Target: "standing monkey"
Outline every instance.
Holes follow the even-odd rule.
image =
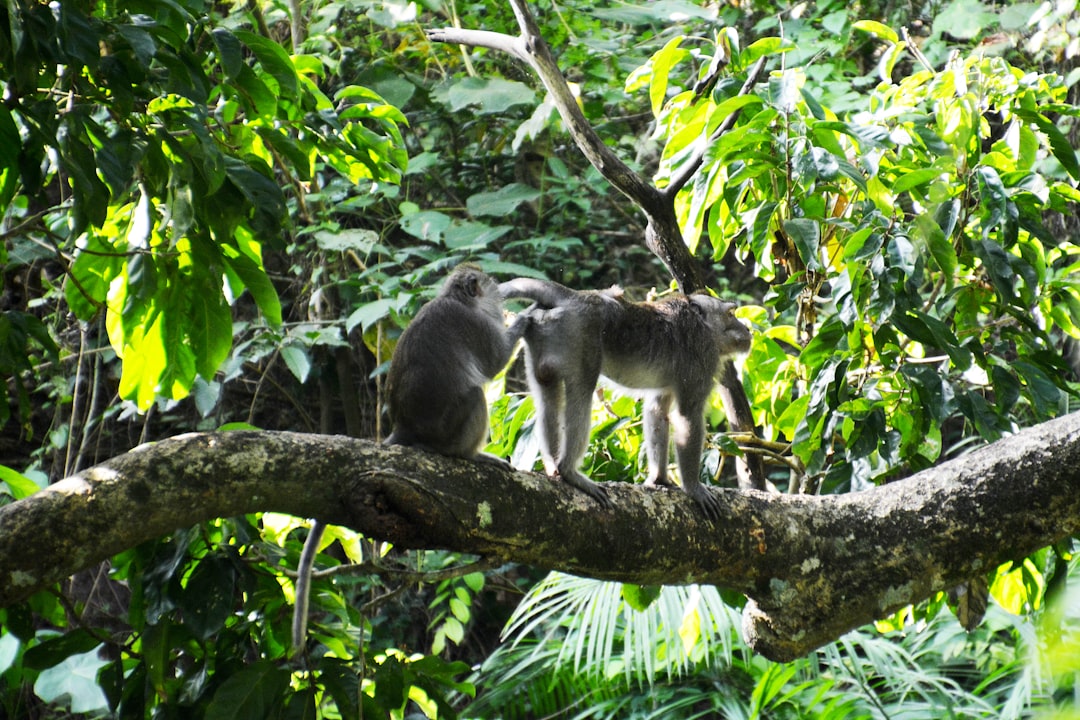
[[[527,373],[536,406],[545,469],[598,499],[605,498],[603,489],[583,475],[578,469],[588,444],[592,395],[601,373],[620,385],[644,393],[644,440],[649,468],[646,486],[672,485],[667,477],[669,430],[674,420],[676,455],[683,488],[714,521],[719,516],[720,502],[698,479],[704,438],[704,407],[718,376],[725,370],[733,355],[748,351],[752,335],[731,313],[733,305],[703,294],[667,298],[657,302],[632,303],[621,298],[618,291],[575,291],[556,283],[518,277],[499,286],[502,298],[529,298],[542,307],[521,313],[531,318],[525,332]]]
[[[438,295],[423,307],[398,340],[390,364],[387,387],[389,413],[393,428],[385,443],[413,446],[445,455],[491,463],[510,468],[504,460],[481,452],[489,432],[488,411],[483,386],[504,368],[530,317],[524,312],[508,329],[503,325],[502,305],[497,283],[475,266],[461,265],[448,278]],[[305,644],[312,567],[326,525],[317,519],[312,525],[298,564],[292,636],[293,653],[298,654]]]

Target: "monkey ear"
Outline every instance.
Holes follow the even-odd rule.
[[[721,300],[710,295],[701,293],[697,293],[689,296],[690,304],[700,312],[708,314],[710,312],[730,312],[737,307],[736,303]]]
[[[481,294],[481,285],[479,277],[474,274],[470,274],[467,279],[465,289],[469,297],[479,297]]]

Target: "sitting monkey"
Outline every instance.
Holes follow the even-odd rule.
[[[502,304],[495,281],[473,265],[461,265],[448,278],[438,295],[423,307],[398,340],[391,360],[387,386],[389,413],[394,428],[385,443],[414,446],[445,455],[491,463],[510,468],[506,461],[481,451],[487,440],[489,425],[484,385],[504,368],[529,319],[524,313],[507,329],[503,324]],[[298,655],[305,643],[312,568],[326,524],[317,520],[312,525],[298,564],[292,635],[293,652]]]
[[[423,307],[398,341],[391,360],[387,386],[389,413],[393,428],[385,443],[416,446],[449,456],[507,464],[502,460],[480,452],[486,443],[489,427],[484,385],[505,367],[528,321],[528,316],[518,317],[509,329],[504,327],[501,300],[496,282],[474,266],[464,265],[453,271],[437,297]]]
[[[667,475],[670,424],[674,420],[676,453],[683,490],[694,499],[710,519],[718,518],[721,503],[698,479],[704,436],[704,406],[723,367],[734,355],[748,351],[752,334],[732,314],[733,305],[704,294],[671,297],[655,302],[632,303],[622,298],[620,290],[575,291],[553,282],[518,277],[498,286],[503,299],[528,298],[540,307],[521,313],[531,319],[524,332],[528,380],[535,402],[545,469],[599,500],[607,500],[603,489],[578,470],[588,444],[592,397],[600,374],[644,395],[644,441],[649,467],[647,486],[671,485]]]

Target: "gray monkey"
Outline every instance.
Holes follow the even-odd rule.
[[[385,443],[415,446],[445,455],[508,465],[505,461],[480,452],[488,436],[489,424],[484,385],[505,367],[528,322],[528,316],[518,317],[509,329],[504,327],[501,300],[496,282],[473,265],[463,265],[453,272],[436,298],[423,307],[398,341],[391,360],[387,389],[390,417],[393,429]]]
[[[509,462],[482,452],[490,427],[484,385],[505,367],[530,318],[523,312],[508,329],[504,326],[501,300],[496,282],[474,265],[461,265],[448,277],[438,295],[423,307],[398,340],[389,368],[387,392],[392,431],[384,443],[412,446],[449,456],[481,461],[510,469]],[[292,633],[293,653],[298,654],[305,645],[312,568],[326,524],[316,519],[311,526],[298,565]]]
[[[518,277],[498,286],[503,299],[528,298],[540,306],[521,313],[531,319],[524,333],[528,381],[535,401],[545,468],[598,500],[606,501],[604,490],[578,470],[588,444],[592,397],[600,374],[644,396],[644,441],[649,467],[647,486],[672,486],[667,474],[670,427],[674,422],[676,455],[683,489],[713,521],[720,515],[720,500],[701,483],[698,475],[705,435],[703,410],[717,378],[733,355],[748,351],[752,335],[731,312],[735,305],[704,294],[674,296],[655,302],[634,303],[621,298],[621,290],[575,291],[553,282]]]

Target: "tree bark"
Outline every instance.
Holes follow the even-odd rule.
[[[0,508],[0,606],[6,606],[129,547],[211,518],[260,511],[277,511],[318,518],[406,548],[445,548],[603,579],[645,584],[709,583],[744,592],[749,598],[743,630],[750,647],[776,661],[796,658],[854,628],[1074,534],[1080,527],[1080,414],[1073,414],[1029,429],[956,460],[873,490],[837,496],[782,495],[750,490],[712,489],[724,498],[725,515],[713,525],[684,493],[620,483],[607,484],[614,507],[604,510],[582,494],[549,478],[338,436],[253,432],[185,435],[137,449],[67,479],[25,499]]]

